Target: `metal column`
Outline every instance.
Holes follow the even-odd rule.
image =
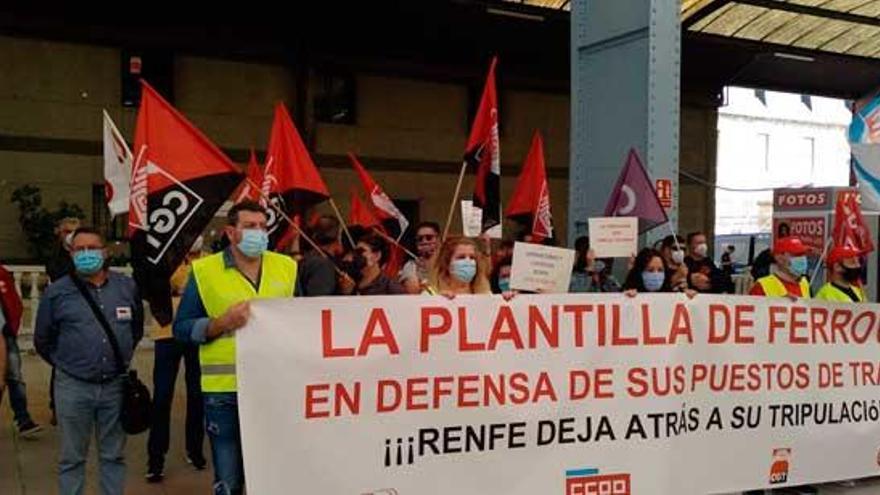
[[[587,233],[587,219],[592,216],[601,216],[615,181],[623,165],[629,148],[636,147],[653,179],[671,179],[673,186],[673,205],[668,211],[673,229],[677,226],[678,197],[680,77],[680,0],[574,0],[572,4],[571,147],[569,190],[569,242]],[[669,226],[661,226],[648,233],[650,241],[669,234]]]

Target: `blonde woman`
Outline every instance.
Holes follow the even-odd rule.
[[[431,269],[429,273],[429,285],[424,292],[431,294],[439,294],[451,299],[458,295],[471,294],[491,294],[489,278],[490,268],[488,259],[481,251],[476,241],[469,238],[457,237],[448,239],[442,244],[432,261]]]

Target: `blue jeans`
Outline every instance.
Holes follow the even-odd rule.
[[[26,387],[21,371],[21,364],[20,351],[15,337],[10,335],[4,335],[7,351],[7,369],[5,381],[8,388],[11,406],[13,411],[16,424],[21,425],[32,420],[27,408]]]
[[[170,416],[175,384],[181,359],[185,365],[185,377],[187,398],[185,435],[186,439],[186,451],[191,459],[203,458],[203,446],[205,430],[204,421],[204,404],[201,391],[198,347],[169,338],[155,341],[154,349],[152,425],[149,433],[148,448],[150,467],[163,467],[164,459],[169,447],[170,425]]]
[[[95,435],[98,451],[100,483],[100,493],[104,495],[121,495],[124,490],[125,476],[124,449],[126,438],[120,419],[123,396],[123,382],[121,378],[102,384],[97,384],[81,381],[57,368],[55,387],[56,412],[61,436],[61,448],[59,464],[59,491],[60,495],[83,494],[84,488],[86,463],[91,435]]]
[[[214,495],[237,495],[243,493],[244,483],[244,475],[237,398],[237,393],[204,393],[206,428],[210,440],[214,470]]]

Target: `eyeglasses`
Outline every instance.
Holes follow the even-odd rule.
[[[431,241],[435,240],[437,236],[434,234],[430,234],[426,235],[422,235],[416,236],[416,241],[418,242],[427,241]]]

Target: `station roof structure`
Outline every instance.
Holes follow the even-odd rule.
[[[856,98],[877,89],[880,84],[880,0],[681,0],[683,55],[683,79],[687,82],[701,82],[706,85],[741,85],[850,98]],[[557,12],[571,10],[571,0],[503,0],[509,5]]]

